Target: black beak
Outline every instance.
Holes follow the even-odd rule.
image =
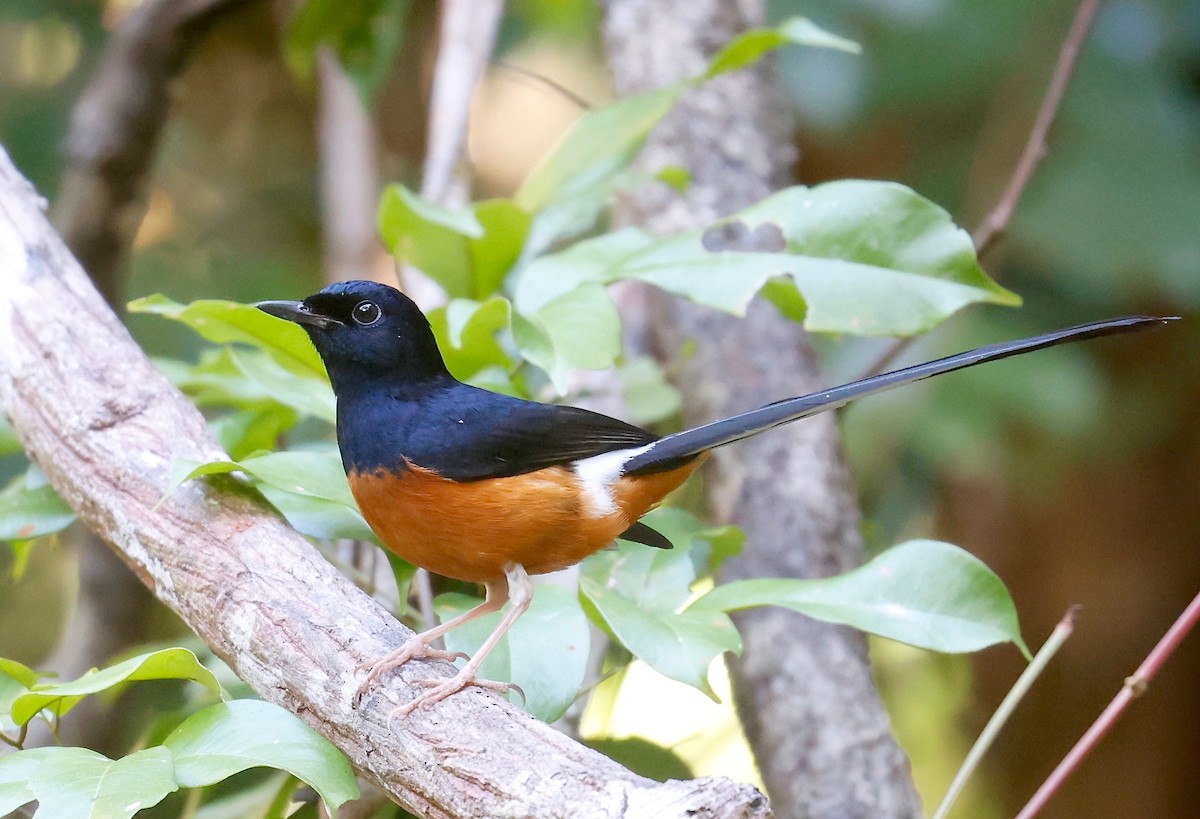
[[[314,312],[302,302],[296,301],[266,301],[255,304],[257,308],[270,315],[302,325],[306,325],[322,329],[326,329],[333,326],[341,326],[343,323],[333,318]]]

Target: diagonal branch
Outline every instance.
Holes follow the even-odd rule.
[[[44,217],[37,194],[0,149],[0,408],[55,488],[91,528],[106,539],[138,576],[264,698],[291,709],[343,750],[362,773],[409,810],[427,817],[571,816],[576,817],[768,817],[771,812],[757,790],[721,779],[658,783],[637,776],[606,757],[582,747],[489,693],[465,692],[389,727],[387,696],[371,696],[358,711],[349,705],[358,681],[357,663],[380,655],[412,634],[333,568],[243,485],[235,482],[190,482],[163,500],[172,463],[177,459],[210,460],[225,457],[198,411],[157,372],[106,305]],[[454,673],[449,663],[412,663],[388,686],[410,699],[419,689],[414,679]]]

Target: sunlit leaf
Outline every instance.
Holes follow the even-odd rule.
[[[15,432],[4,418],[0,415],[0,457],[19,454],[23,452],[23,447]]]
[[[542,257],[522,271],[515,302],[523,313],[585,282],[611,282],[628,278],[645,281],[712,307],[741,314],[755,293],[777,277],[788,276],[805,306],[805,326],[812,330],[867,335],[903,335],[925,331],[965,305],[977,302],[1016,304],[1020,299],[990,280],[977,264],[969,235],[954,225],[946,211],[899,184],[845,180],[812,188],[794,187],[780,192],[715,225],[661,240],[633,228],[579,243],[564,253]],[[777,280],[769,294],[778,296],[781,285]]]
[[[696,601],[687,611],[703,612],[732,611],[762,605],[780,605],[824,621],[849,625],[868,632],[916,646],[946,652],[968,652],[1011,640],[1028,656],[1028,651],[1021,637],[1015,607],[1002,581],[980,560],[951,544],[929,540],[914,540],[890,549],[861,567],[841,575],[822,579],[752,579],[720,585]]]
[[[273,704],[255,700],[238,700],[207,707],[186,720],[162,744],[174,754],[175,775],[182,787],[200,787],[210,785],[249,768],[267,766],[285,770],[312,787],[332,810],[359,795],[352,768],[342,753],[293,714]]]
[[[53,684],[39,684],[31,691],[18,697],[12,705],[12,719],[19,725],[23,725],[45,708],[60,716],[66,713],[85,697],[129,681],[174,679],[195,681],[208,688],[213,694],[221,695],[221,688],[215,676],[203,666],[192,652],[183,648],[169,648],[137,656],[103,669],[90,671],[73,681]]]
[[[457,378],[464,380],[489,367],[509,368],[512,364],[511,357],[497,338],[497,334],[511,325],[511,307],[506,298],[494,297],[484,302],[465,299],[453,299],[444,307],[430,311],[428,317],[449,370]]]
[[[183,459],[176,461],[172,468],[172,479],[167,494],[187,481],[201,477],[239,472],[246,472],[263,483],[294,494],[332,501],[353,510],[357,507],[349,488],[339,457],[331,448],[275,452],[244,458],[239,461],[217,461],[200,464]]]
[[[547,723],[557,720],[578,695],[583,684],[590,645],[590,635],[586,618],[574,593],[556,586],[538,585],[530,607],[489,655],[481,668],[480,677],[516,683],[525,694],[524,708]],[[445,635],[448,649],[473,654],[495,627],[501,615],[495,614],[474,621]],[[443,621],[478,604],[478,599],[459,594],[444,594],[437,597],[436,608]],[[515,702],[521,703],[520,694],[511,694]]]
[[[183,305],[157,294],[129,302],[129,312],[156,314],[185,323],[206,339],[219,344],[232,343],[244,343],[266,351],[287,368],[296,372],[325,378],[324,366],[305,332],[298,325],[269,315],[250,305],[220,300],[202,300]]]
[[[149,748],[114,761],[86,748],[50,747],[21,751],[0,759],[0,811],[11,810],[35,798],[39,803],[37,817],[90,817],[108,819],[127,819],[141,810],[156,805],[167,795],[178,789],[174,776],[170,752],[162,747]]]
[[[415,266],[439,283],[452,298],[482,299],[491,296],[520,254],[531,219],[524,210],[510,200],[483,201],[467,208],[453,209],[428,201],[401,185],[392,185],[383,193],[378,216],[381,236],[398,261]]]
[[[28,780],[37,770],[41,763],[41,758],[54,749],[43,748],[9,754],[0,758],[0,816],[7,816],[37,797],[28,785]]]
[[[675,415],[680,410],[681,400],[678,389],[666,381],[661,369],[655,360],[649,357],[637,357],[625,362],[618,370],[622,385],[622,398],[631,415],[636,422],[643,425],[653,424]]]
[[[585,283],[539,306],[535,312],[513,315],[513,337],[525,359],[545,370],[560,393],[565,392],[571,371],[577,368],[602,369],[612,365],[621,351],[620,317],[607,291],[599,284]]]

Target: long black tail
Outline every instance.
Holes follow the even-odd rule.
[[[1021,340],[995,344],[863,379],[809,395],[785,399],[732,417],[663,437],[646,451],[630,459],[624,466],[625,473],[651,472],[661,465],[748,437],[773,427],[842,406],[853,400],[944,373],[1061,344],[1108,335],[1145,330],[1179,318],[1132,316],[1090,323]]]

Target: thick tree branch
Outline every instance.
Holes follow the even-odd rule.
[[[781,816],[914,817],[921,812],[905,756],[896,745],[873,683],[862,635],[777,609],[744,612],[737,619],[746,646],[742,655],[731,662],[737,705],[774,806]],[[747,533],[746,553],[727,562],[724,577],[823,576],[846,570],[862,560],[857,501],[831,416],[823,416],[717,451],[705,474],[709,497],[720,518],[738,523]],[[650,138],[640,161],[649,172],[674,164],[688,168],[692,182],[683,197],[663,187],[630,197],[618,215],[666,234],[690,228],[750,204],[788,182],[794,157],[786,108],[766,69],[721,77],[687,96]],[[687,339],[695,342],[695,352],[680,368],[688,423],[698,423],[820,387],[817,362],[802,330],[767,304],[756,304],[746,319],[720,315],[674,298],[649,293],[654,318],[644,323],[648,346],[674,357]],[[609,0],[605,32],[613,74],[620,93],[644,91],[699,74],[712,53],[746,28],[763,24],[763,3],[753,0],[732,3],[721,0]]]
[[[45,219],[37,195],[0,150],[0,408],[60,494],[92,529],[102,535],[142,579],[263,697],[291,709],[341,748],[367,777],[410,810],[428,817],[572,816],[761,817],[771,815],[762,796],[749,787],[715,779],[660,784],[638,777],[605,757],[575,743],[491,694],[469,690],[390,727],[388,696],[370,696],[359,711],[349,705],[359,679],[357,663],[379,656],[411,634],[319,556],[251,491],[234,482],[189,482],[162,501],[176,459],[207,460],[225,457],[198,411],[156,371],[106,305]],[[453,673],[448,663],[411,663],[387,687],[406,699],[417,694],[416,678]]]
[[[70,161],[55,208],[64,241],[87,268],[109,303],[119,310],[120,263],[128,251],[141,216],[141,191],[156,155],[155,150],[170,101],[170,83],[181,72],[200,41],[218,19],[246,5],[248,0],[191,0],[184,2],[147,1],[129,13],[108,43],[99,69],[77,102],[66,141]],[[67,680],[105,662],[117,652],[142,638],[153,597],[110,550],[87,531],[72,540],[78,544],[80,584],[71,620],[46,664]],[[62,739],[72,744],[105,749],[113,726],[98,717],[104,706],[88,699],[63,727]],[[48,732],[34,737],[34,743],[54,741]]]

